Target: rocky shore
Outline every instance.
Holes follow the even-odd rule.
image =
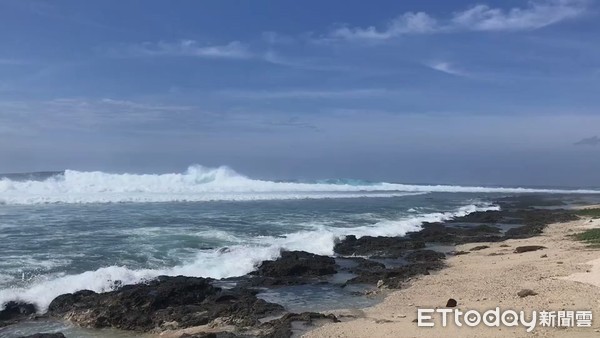
[[[277,260],[261,262],[255,271],[245,276],[221,281],[204,278],[178,276],[174,277],[162,276],[142,284],[117,286],[113,292],[101,293],[85,290],[55,298],[45,314],[38,314],[35,305],[16,302],[9,302],[0,313],[0,327],[14,324],[22,321],[46,318],[65,320],[83,327],[96,328],[112,328],[142,333],[164,334],[170,337],[291,337],[295,331],[309,328],[324,321],[337,322],[336,316],[311,312],[290,313],[281,305],[265,301],[256,295],[262,290],[287,286],[332,283],[340,289],[352,284],[368,285],[375,290],[404,288],[415,276],[426,275],[444,268],[447,254],[436,250],[435,245],[454,245],[468,243],[485,243],[533,237],[540,234],[548,224],[575,220],[579,217],[569,210],[531,208],[541,203],[539,199],[523,198],[509,198],[496,201],[502,208],[498,211],[477,212],[443,223],[424,223],[421,231],[410,233],[403,237],[363,237],[347,236],[334,246],[335,257],[322,256],[300,251],[283,251]],[[343,272],[350,277],[340,282],[332,282],[330,277]],[[447,255],[467,255],[478,247],[474,247],[468,251],[454,251]],[[37,337],[62,337],[57,334]]]

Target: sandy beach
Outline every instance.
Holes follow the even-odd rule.
[[[600,250],[588,249],[585,244],[574,240],[569,235],[591,228],[600,227],[600,219],[582,219],[576,221],[549,225],[541,236],[526,239],[508,240],[504,242],[468,244],[458,246],[457,251],[468,251],[470,253],[451,257],[447,260],[448,267],[434,274],[414,278],[409,287],[392,293],[381,303],[373,307],[360,310],[342,310],[334,312],[343,322],[325,325],[305,334],[305,338],[331,337],[530,337],[600,337],[600,319],[596,319],[600,305]],[[460,311],[477,310],[482,312],[498,307],[502,310],[524,311],[529,315],[531,311],[592,310],[594,315],[591,327],[542,327],[538,326],[529,334],[524,326],[512,327],[463,326],[458,328],[450,319],[448,327],[442,327],[438,315],[434,327],[418,327],[416,321],[418,308],[444,308],[449,298],[457,299]],[[515,247],[527,245],[541,245],[547,249],[523,253],[514,253]],[[516,294],[523,289],[530,289],[538,294],[521,298]],[[478,245],[486,245],[490,248],[474,251],[469,250]]]

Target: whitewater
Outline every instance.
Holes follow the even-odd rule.
[[[508,195],[525,193],[566,194],[584,197],[599,191],[587,189],[574,190],[536,189],[521,187],[481,187],[446,185],[418,185],[338,179],[329,181],[302,182],[258,180],[247,177],[227,167],[209,168],[194,164],[183,173],[161,174],[116,174],[97,171],[88,172],[69,170],[37,176],[33,174],[4,176],[0,181],[0,307],[14,299],[35,304],[41,313],[57,295],[85,289],[101,292],[111,291],[116,285],[137,283],[160,275],[209,277],[218,279],[243,275],[252,271],[263,261],[277,258],[282,250],[300,250],[322,255],[333,255],[334,244],[346,236],[404,236],[407,232],[420,230],[423,222],[440,222],[478,211],[497,210],[494,200]]]
[[[580,189],[576,190],[523,188],[440,185],[414,185],[382,182],[376,183],[341,181],[334,183],[318,183],[278,182],[252,179],[238,173],[227,167],[210,168],[197,165],[192,165],[184,173],[158,174],[114,174],[97,171],[87,172],[68,170],[43,180],[16,180],[5,178],[0,179],[0,204],[16,204],[25,205],[51,203],[113,203],[178,202],[273,200],[376,197],[391,197],[409,194],[438,192],[461,193],[560,193],[597,194],[599,190]]]
[[[74,275],[39,276],[26,288],[12,288],[0,290],[0,304],[15,300],[36,304],[40,312],[45,312],[53,299],[59,295],[85,289],[100,292],[110,291],[117,285],[132,284],[151,279],[161,275],[175,276],[180,275],[199,277],[209,277],[219,279],[244,275],[254,270],[261,261],[276,259],[282,250],[300,250],[322,255],[333,255],[334,243],[349,234],[360,236],[404,236],[407,232],[420,230],[423,222],[439,222],[467,215],[475,211],[499,210],[498,206],[483,203],[478,205],[467,205],[459,208],[452,212],[437,212],[394,220],[381,221],[371,225],[349,228],[322,227],[317,230],[296,232],[277,237],[261,236],[249,240],[247,244],[202,251],[197,254],[194,260],[185,264],[163,269],[130,269],[125,266],[108,266]]]

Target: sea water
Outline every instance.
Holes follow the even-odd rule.
[[[281,250],[302,250],[321,255],[332,255],[335,242],[347,235],[366,236],[402,236],[411,231],[418,231],[422,223],[441,221],[483,210],[498,210],[493,200],[507,195],[527,193],[568,193],[582,198],[599,192],[593,189],[573,190],[435,185],[412,185],[339,179],[309,182],[254,180],[225,167],[217,168],[194,166],[179,174],[145,175],[70,171],[36,174],[3,176],[0,180],[0,308],[9,300],[18,300],[35,304],[44,313],[53,298],[61,294],[86,289],[102,292],[110,291],[117,285],[135,283],[162,275],[180,275],[219,278],[240,276],[249,273],[263,260],[276,259]],[[271,301],[279,301],[296,311],[311,307],[320,299],[329,299],[316,308],[344,307],[344,295],[336,291],[300,286],[279,292],[265,291],[263,297]],[[365,306],[370,303],[364,300],[355,300],[355,306]]]

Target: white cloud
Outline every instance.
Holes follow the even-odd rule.
[[[329,37],[333,38],[351,40],[355,39],[378,40],[385,40],[397,36],[407,34],[416,34],[429,33],[438,29],[436,20],[427,14],[422,12],[415,13],[409,12],[401,15],[387,24],[386,27],[380,30],[373,26],[365,28],[359,28],[341,27],[331,32]]]
[[[120,56],[181,56],[211,58],[244,59],[254,57],[246,45],[238,41],[234,41],[224,45],[202,45],[194,40],[182,40],[177,42],[167,42],[163,41],[156,43],[143,43],[130,46],[124,51],[119,49],[116,54]]]
[[[468,31],[510,31],[536,29],[580,16],[586,12],[588,5],[588,0],[542,0],[540,1],[529,1],[526,7],[520,8],[516,7],[507,10],[499,8],[493,8],[487,5],[479,4],[462,11],[455,12],[448,19],[438,19],[429,14],[422,12],[409,12],[402,14],[381,28],[373,26],[365,28],[343,26],[332,31],[322,40],[349,40],[380,41],[406,35],[447,32]]]
[[[442,61],[438,61],[440,62],[433,62],[425,65],[434,70],[442,72],[448,74],[458,76],[462,76],[464,77],[469,75],[465,72],[457,68],[452,64],[448,62]]]
[[[513,8],[509,10],[504,10],[496,8],[492,8],[486,5],[476,5],[464,11],[455,13],[451,21],[457,28],[461,27],[468,30],[485,31],[520,30],[535,29],[541,28],[558,22],[576,17],[584,13],[587,2],[578,0],[553,0],[555,1],[538,2],[529,2],[528,8]]]

